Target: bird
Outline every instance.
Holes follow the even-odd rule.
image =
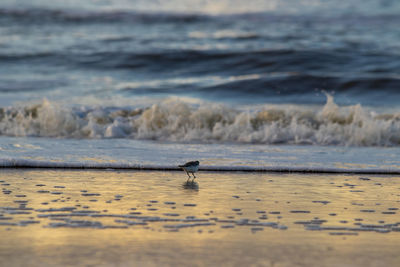
[[[199,161],[190,161],[182,165],[179,165],[179,167],[186,171],[187,175],[189,176],[188,181],[191,177],[189,173],[192,173],[193,175],[193,179],[192,182],[197,177],[193,174],[198,171],[199,165]]]

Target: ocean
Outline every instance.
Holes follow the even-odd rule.
[[[375,173],[400,173],[400,2],[393,0],[343,1],[303,0],[240,1],[236,0],[216,1],[199,0],[181,1],[101,0],[97,1],[2,0],[0,6],[0,167],[177,169],[178,165],[190,160],[200,160],[200,168],[211,170],[340,172]]]

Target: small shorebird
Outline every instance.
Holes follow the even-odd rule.
[[[193,179],[192,182],[197,177],[193,174],[198,171],[199,165],[199,161],[192,161],[188,162],[183,165],[179,165],[185,172],[186,170],[187,175],[189,176],[188,181],[191,177],[189,173],[192,173],[193,175]]]

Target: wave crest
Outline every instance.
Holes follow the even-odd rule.
[[[306,144],[356,146],[400,146],[400,113],[381,114],[368,110],[360,105],[342,107],[335,104],[333,96],[327,95],[327,103],[322,107],[307,107],[280,105],[257,107],[245,109],[234,108],[219,104],[206,103],[194,106],[179,100],[168,99],[143,109],[102,107],[96,108],[81,107],[70,108],[45,100],[40,104],[32,106],[0,108],[0,134],[10,136],[25,136],[75,138],[122,138],[158,140],[180,142],[190,142],[221,143],[225,142],[240,143],[283,144]]]

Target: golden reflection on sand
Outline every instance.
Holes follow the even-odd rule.
[[[320,266],[393,266],[400,261],[398,246],[400,239],[400,184],[399,177],[387,176],[272,174],[262,173],[224,173],[200,172],[194,183],[186,183],[186,176],[181,172],[97,171],[38,170],[3,170],[0,176],[2,192],[0,196],[0,266],[25,266],[26,262],[33,266],[86,266],[90,265],[107,266],[203,265]]]

